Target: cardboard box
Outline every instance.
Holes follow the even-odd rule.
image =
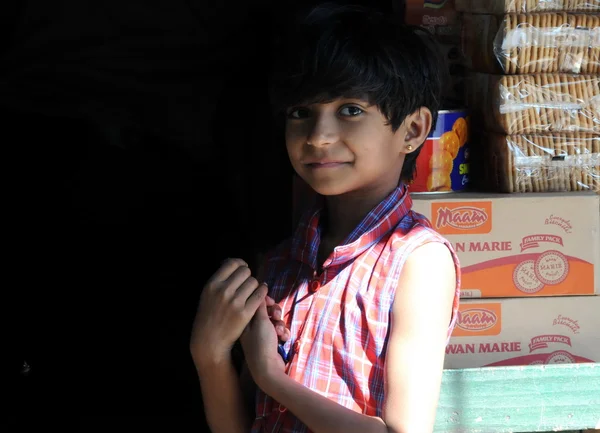
[[[404,5],[404,20],[406,24],[424,27],[433,33],[441,43],[460,46],[461,36],[461,15],[456,11],[454,0],[405,0]]]
[[[462,298],[524,297],[537,296],[586,295],[600,293],[600,195],[592,193],[554,193],[486,194],[470,193],[413,194],[413,209],[427,217],[435,229],[452,243],[461,262],[462,280]]]
[[[444,57],[448,69],[448,73],[443,88],[443,107],[447,109],[464,107],[465,103],[466,84],[465,79],[465,60],[463,56],[461,47],[462,17],[455,9],[454,0],[404,0],[401,7],[404,22],[409,25],[423,27],[432,33],[438,42],[440,51]],[[398,4],[397,0],[394,4]]]
[[[445,368],[452,369],[491,366],[528,365],[543,364],[600,362],[600,296],[575,296],[573,297],[544,297],[525,299],[520,298],[480,300],[461,300],[457,325],[446,349]]]

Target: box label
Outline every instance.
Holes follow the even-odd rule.
[[[483,234],[490,233],[492,229],[492,205],[491,201],[482,201],[478,202],[432,202],[432,223],[435,229],[441,234],[462,234],[466,233],[477,234]]]

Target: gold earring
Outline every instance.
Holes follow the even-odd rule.
[[[407,145],[407,147],[406,147],[409,152],[412,151],[413,148],[412,145]]]

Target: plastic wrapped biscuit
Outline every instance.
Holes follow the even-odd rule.
[[[533,13],[555,11],[566,11],[589,12],[600,11],[600,0],[455,0],[455,6],[456,10],[462,12],[492,14],[517,13]]]
[[[467,94],[468,103],[473,115],[473,120],[477,129],[484,129],[509,135],[522,134],[562,132],[581,132],[600,133],[600,75],[544,74],[505,76],[482,74],[472,74],[469,78],[469,86]]]
[[[600,14],[573,14],[561,12],[557,13],[521,14],[510,14],[502,16],[466,14],[463,18],[464,27],[463,38],[463,48],[468,67],[481,72],[512,74],[522,74],[556,72],[581,74],[590,73],[600,73]]]
[[[522,134],[548,132],[600,132],[600,75],[541,74],[535,75],[502,76],[494,90],[497,92],[495,115],[504,132],[508,134]]]
[[[600,136],[589,134],[553,134],[551,135],[516,135],[512,136],[492,135],[485,137],[489,139],[486,162],[489,168],[487,182],[493,190],[501,192],[545,192],[568,191],[589,191],[600,192]]]

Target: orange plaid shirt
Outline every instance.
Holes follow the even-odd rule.
[[[341,246],[336,247],[330,257],[320,267],[317,262],[320,234],[320,209],[316,208],[307,213],[300,222],[294,236],[283,243],[267,258],[264,279],[269,285],[269,295],[282,306],[284,317],[292,336],[284,347],[288,354],[287,374],[310,389],[352,410],[371,416],[381,416],[384,399],[384,373],[387,339],[394,297],[401,271],[407,257],[416,248],[430,242],[444,243],[451,251],[455,264],[457,278],[452,320],[447,333],[449,337],[455,325],[460,293],[460,268],[458,259],[449,242],[433,230],[427,219],[411,210],[412,200],[405,186],[401,185],[371,211]],[[270,397],[258,389],[256,405],[256,416],[251,433],[290,433],[310,432],[306,425]]]

